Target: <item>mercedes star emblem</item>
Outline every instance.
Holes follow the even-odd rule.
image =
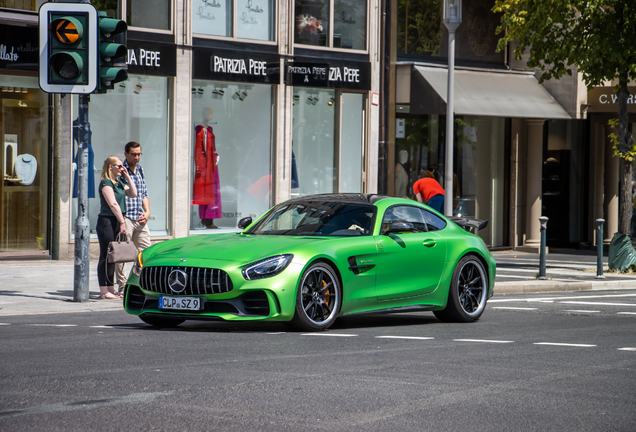
[[[184,271],[180,270],[173,270],[169,275],[168,280],[168,284],[171,290],[177,294],[182,292],[185,290],[187,282],[187,275]]]

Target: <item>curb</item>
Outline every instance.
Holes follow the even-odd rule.
[[[496,283],[494,287],[494,294],[500,294],[530,293],[553,292],[583,291],[596,290],[627,289],[636,289],[636,280],[623,280],[619,281],[607,280],[600,280],[596,281],[573,281],[569,282],[549,281],[532,281],[509,283]]]

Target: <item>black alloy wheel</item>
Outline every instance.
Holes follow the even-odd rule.
[[[302,330],[324,330],[330,327],[335,321],[341,305],[341,296],[339,282],[335,272],[331,266],[323,262],[317,262],[309,267],[302,276],[298,289],[296,303],[295,313],[294,317],[290,323],[292,327]]]
[[[487,299],[488,283],[488,278],[487,273],[481,261],[475,255],[467,255],[460,260],[456,267],[451,281],[447,306],[444,310],[434,312],[437,318],[443,321],[454,322],[470,322],[478,320],[483,313],[485,309]]]

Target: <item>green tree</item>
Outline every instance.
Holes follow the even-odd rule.
[[[618,124],[614,141],[615,156],[620,158],[619,220],[618,227],[620,233],[629,234],[631,211],[631,191],[633,163],[635,152],[633,139],[628,130],[628,118],[627,103],[629,95],[628,82],[636,77],[636,2],[632,0],[496,0],[492,11],[503,14],[497,32],[506,31],[498,44],[498,50],[504,49],[509,42],[517,41],[518,45],[513,51],[518,60],[529,48],[528,66],[543,71],[540,82],[552,78],[558,79],[566,74],[571,75],[574,68],[580,72],[588,88],[603,85],[605,81],[617,80]]]

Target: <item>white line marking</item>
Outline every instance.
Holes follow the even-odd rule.
[[[605,306],[627,306],[636,307],[636,304],[616,303],[593,302],[575,301],[562,301],[558,303],[565,304],[579,304],[584,305]]]
[[[579,313],[600,313],[600,311],[592,310],[566,310],[566,312]]]
[[[320,336],[339,337],[355,337],[359,336],[356,334],[345,334],[327,333],[308,333],[304,334],[300,334],[303,336]]]
[[[617,350],[630,351],[636,351],[636,348],[632,347],[623,347],[625,348],[620,348]]]
[[[118,329],[139,329],[143,327],[135,326],[136,327],[130,326],[110,325],[100,325],[96,326],[88,326],[91,328],[99,328]]]
[[[416,340],[432,340],[435,338],[433,337],[419,337],[399,336],[375,336],[375,338],[384,339],[397,339]]]
[[[561,297],[543,297],[527,299],[492,299],[488,300],[488,303],[499,302],[528,302],[549,301],[570,300],[574,298],[579,299],[587,299],[606,298],[629,297],[636,297],[636,294],[616,294],[612,295],[600,295],[578,296],[574,297],[574,295],[567,297],[559,296]]]
[[[542,345],[557,346],[578,347],[595,347],[598,345],[582,344],[578,344],[558,343],[544,342],[540,342],[538,343],[534,343],[534,345]]]
[[[0,326],[5,326],[12,325],[10,323],[0,323]]]
[[[617,312],[617,314],[632,315],[636,315],[636,312]]]
[[[492,307],[489,309],[495,309],[514,310],[528,310],[526,311],[534,310],[538,310],[538,308],[532,308],[514,307],[507,307],[503,306],[499,307],[495,306],[496,307]]]
[[[510,341],[492,340],[471,339],[470,339],[453,339],[453,341],[458,342],[470,342],[489,343],[501,343],[499,344],[506,343],[514,343],[514,341]]]
[[[53,327],[75,327],[78,325],[72,324],[26,324],[29,326],[34,326]]]

